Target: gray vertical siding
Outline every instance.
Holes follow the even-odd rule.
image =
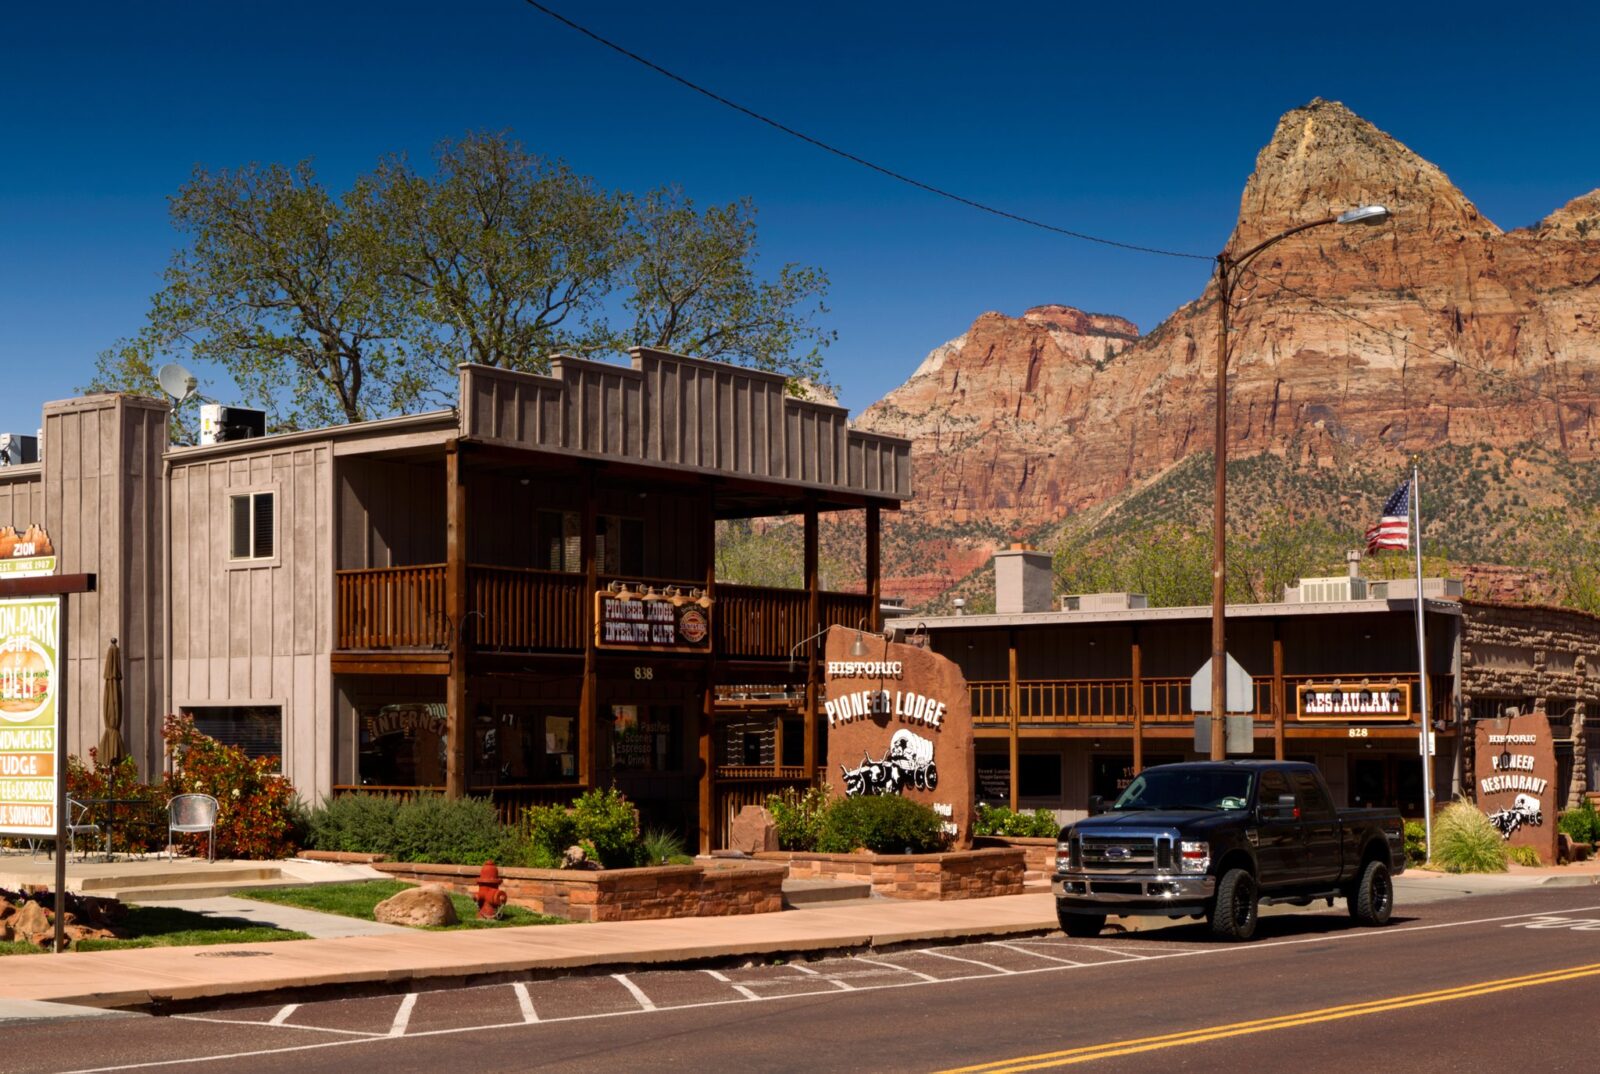
[[[630,367],[565,357],[553,358],[548,377],[477,366],[461,368],[461,429],[464,437],[489,443],[659,465],[900,500],[911,496],[909,440],[850,430],[844,408],[789,397],[784,376],[637,348]]]
[[[332,444],[326,441],[273,446],[188,462],[174,458],[171,469],[173,706],[272,704],[283,706],[284,771],[304,798],[311,800],[331,792],[333,755],[332,677],[331,672],[334,549]],[[229,559],[229,498],[239,492],[275,492],[276,556],[260,563],[239,563]]]
[[[161,567],[165,543],[162,506],[161,457],[166,447],[168,408],[163,402],[129,396],[97,395],[46,405],[43,416],[44,446],[42,480],[30,507],[55,543],[61,573],[96,573],[97,592],[73,597],[65,674],[69,687],[66,742],[70,753],[86,758],[103,730],[104,654],[113,637],[119,641],[123,671],[124,737],[130,752],[147,772],[159,769],[164,651]],[[12,512],[24,505],[13,498]]]

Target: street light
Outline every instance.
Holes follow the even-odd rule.
[[[1228,360],[1228,338],[1233,291],[1241,271],[1260,253],[1284,239],[1304,231],[1331,224],[1379,224],[1390,216],[1389,208],[1379,205],[1363,205],[1282,231],[1236,256],[1226,250],[1218,254],[1216,274],[1220,315],[1217,346],[1215,480],[1213,551],[1210,759],[1225,760],[1226,649],[1225,640],[1225,534],[1227,435],[1226,379]]]

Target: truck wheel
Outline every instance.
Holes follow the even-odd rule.
[[[1232,941],[1245,941],[1253,938],[1258,922],[1258,906],[1259,892],[1253,876],[1245,869],[1235,868],[1227,870],[1217,887],[1215,899],[1207,917],[1214,938]]]
[[[1360,925],[1373,927],[1380,927],[1387,924],[1391,916],[1394,902],[1392,880],[1388,866],[1382,862],[1374,860],[1364,866],[1356,887],[1348,899],[1349,915]]]
[[[1106,922],[1106,914],[1081,914],[1064,911],[1058,907],[1058,921],[1062,930],[1067,936],[1075,938],[1089,938],[1098,936]]]

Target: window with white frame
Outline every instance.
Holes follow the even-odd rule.
[[[270,559],[275,555],[274,495],[271,491],[230,496],[231,525],[230,558],[237,560]]]
[[[280,771],[283,751],[283,720],[281,707],[274,705],[248,705],[244,706],[184,706],[183,713],[193,719],[197,730],[224,745],[238,747],[250,758],[278,758]]]

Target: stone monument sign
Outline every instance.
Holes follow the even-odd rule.
[[[1498,719],[1484,719],[1477,723],[1475,738],[1476,799],[1478,807],[1488,816],[1510,846],[1533,846],[1547,865],[1557,863],[1557,812],[1561,804],[1556,799],[1556,763],[1549,719],[1538,713]]]

